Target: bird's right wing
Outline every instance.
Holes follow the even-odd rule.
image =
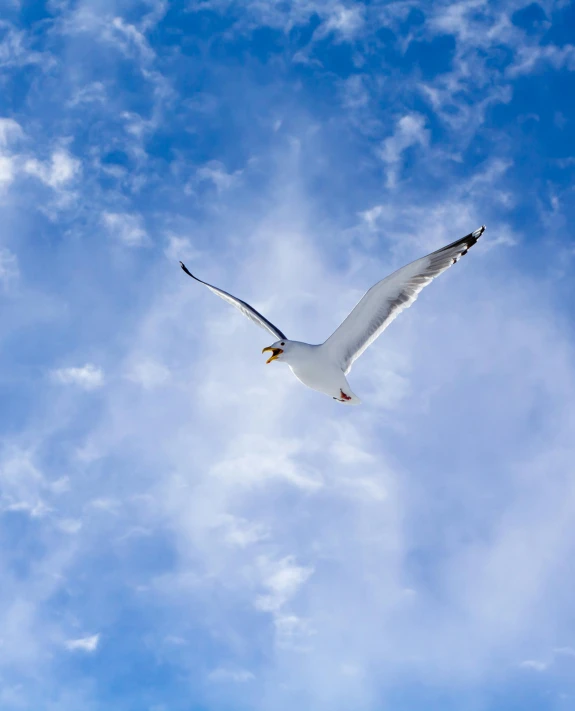
[[[234,306],[244,315],[259,326],[274,335],[279,340],[287,340],[287,338],[281,331],[250,305],[245,302],[218,288],[203,281],[192,274],[181,261],[180,264],[186,274],[195,280],[204,285],[214,293],[227,302]]]
[[[353,363],[364,351],[403,310],[413,303],[422,289],[441,273],[457,262],[474,245],[484,232],[485,225],[468,235],[436,251],[401,268],[369,289],[349,315],[323,345],[330,357],[338,363],[346,375],[349,371]]]

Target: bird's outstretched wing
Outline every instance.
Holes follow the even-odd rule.
[[[183,271],[192,278],[204,285],[214,293],[237,308],[244,315],[259,326],[272,334],[279,340],[287,340],[287,337],[281,331],[250,305],[245,302],[218,288],[203,281],[192,274],[181,261],[180,264]]]
[[[485,225],[465,237],[403,267],[370,288],[349,315],[323,345],[330,355],[341,367],[346,375],[350,370],[353,363],[401,312],[415,301],[420,291],[441,273],[457,262],[474,245],[484,232]]]

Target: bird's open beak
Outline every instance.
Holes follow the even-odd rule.
[[[278,348],[267,347],[262,350],[262,353],[265,353],[267,351],[272,352],[272,354],[268,360],[267,359],[266,364],[268,364],[272,361],[278,358],[278,357],[283,351],[282,349]]]

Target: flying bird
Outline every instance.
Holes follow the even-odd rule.
[[[240,310],[245,316],[270,333],[278,340],[262,350],[271,354],[266,363],[274,361],[286,363],[295,375],[303,384],[344,404],[360,404],[360,400],[352,391],[346,378],[354,362],[400,313],[414,302],[422,289],[436,277],[457,262],[478,240],[485,230],[483,226],[466,236],[399,269],[370,288],[343,322],[323,344],[315,345],[289,340],[285,334],[249,304],[214,286],[203,281],[192,274],[181,261],[180,264],[185,273]]]

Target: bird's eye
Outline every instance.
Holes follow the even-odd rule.
[[[285,346],[285,342],[281,342],[280,346],[281,344],[281,346]]]

